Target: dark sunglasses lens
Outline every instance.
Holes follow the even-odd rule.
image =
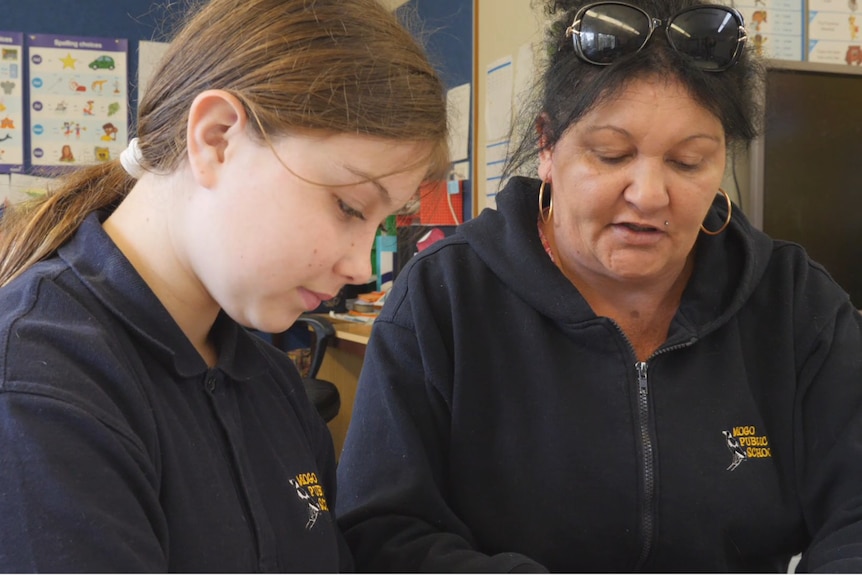
[[[723,70],[732,64],[739,49],[739,27],[741,23],[733,13],[719,7],[704,7],[687,11],[674,18],[668,27],[668,39],[677,51],[691,58],[698,67],[708,70]]]
[[[636,52],[643,47],[650,34],[650,20],[646,14],[630,6],[614,4],[601,4],[586,10],[582,15],[577,38],[583,56],[590,61],[600,64],[609,64],[623,55]]]

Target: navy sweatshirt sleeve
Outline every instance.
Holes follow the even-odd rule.
[[[166,524],[162,516],[154,511],[159,509],[157,475],[142,446],[117,422],[108,417],[101,419],[78,405],[41,393],[38,385],[32,385],[28,392],[0,392],[0,468],[0,509],[4,510],[0,524],[0,568],[14,570],[89,572],[111,571],[144,572],[164,572],[168,570],[167,550],[160,545],[159,538],[166,539]]]
[[[802,348],[810,350],[799,370],[800,375],[799,400],[800,409],[797,426],[798,464],[804,516],[813,538],[798,567],[796,572],[862,572],[862,317],[849,303],[836,314],[823,321],[815,314],[805,319],[810,324],[822,324],[817,336]]]
[[[427,385],[415,335],[409,330],[389,322],[377,320],[366,354],[350,428],[338,469],[340,490],[338,510],[339,521],[353,550],[357,567],[359,571],[500,572],[547,572],[540,564],[518,553],[502,553],[491,556],[478,551],[469,529],[448,506],[445,486],[446,448],[450,424],[446,396]],[[431,352],[430,346],[423,349],[426,354]]]

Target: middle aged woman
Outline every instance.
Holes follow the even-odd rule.
[[[802,552],[801,570],[862,571],[862,323],[847,294],[797,245],[771,239],[752,227],[720,188],[730,147],[747,144],[757,131],[759,66],[745,49],[745,26],[735,9],[683,0],[637,0],[629,2],[551,2],[562,13],[551,31],[552,48],[532,137],[539,179],[513,177],[498,196],[497,205],[412,260],[399,277],[373,330],[340,469],[340,521],[361,570],[430,571],[785,571],[792,556]]]

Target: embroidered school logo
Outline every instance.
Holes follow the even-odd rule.
[[[771,458],[771,450],[767,436],[758,434],[755,426],[738,426],[728,430],[723,430],[722,433],[725,438],[726,445],[731,455],[731,462],[726,471],[733,471],[741,464],[752,459]]]
[[[305,528],[310,531],[315,524],[321,511],[328,511],[328,508],[323,489],[319,482],[315,473],[302,473],[288,481],[294,488],[299,499],[307,505],[308,511],[308,519]]]

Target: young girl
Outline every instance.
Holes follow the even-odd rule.
[[[0,567],[5,571],[201,571],[334,571],[352,566],[333,518],[335,491],[333,447],[328,432],[304,394],[301,380],[287,357],[244,329],[279,332],[348,283],[363,283],[370,277],[370,250],[378,223],[413,197],[423,181],[441,176],[447,164],[445,98],[441,82],[415,41],[376,0],[211,0],[195,12],[178,34],[139,107],[137,135],[121,159],[80,170],[44,200],[12,209],[3,216],[0,238]]]

